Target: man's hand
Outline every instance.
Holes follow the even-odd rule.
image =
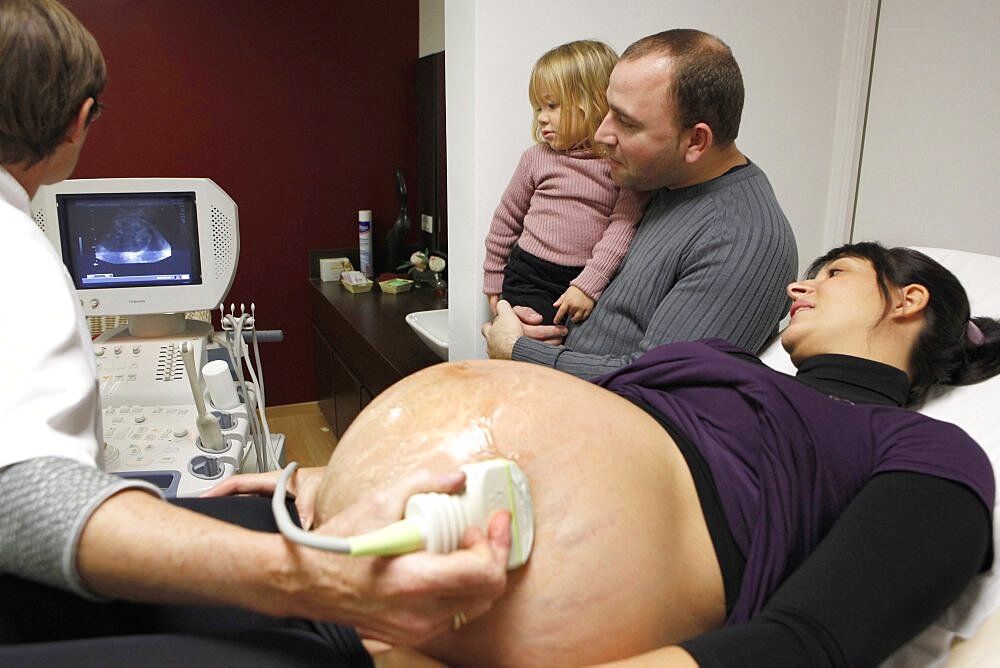
[[[568,332],[567,327],[560,325],[542,325],[543,317],[530,307],[522,306],[514,306],[513,310],[523,325],[523,335],[550,345],[560,345]]]
[[[489,358],[510,360],[513,347],[518,338],[524,334],[524,328],[521,322],[506,300],[499,300],[497,304],[497,315],[492,321],[484,324],[481,331],[487,342],[487,351]]]
[[[574,322],[579,323],[586,319],[592,311],[595,301],[580,289],[571,285],[557,300],[553,305],[558,309],[553,321],[555,324],[559,324],[562,320],[564,316],[568,314]]]

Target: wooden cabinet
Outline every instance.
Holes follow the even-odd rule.
[[[441,360],[423,344],[405,321],[405,315],[412,312],[447,307],[446,300],[437,296],[429,288],[396,295],[381,293],[376,286],[370,293],[355,294],[344,290],[339,283],[324,283],[313,278],[311,295],[315,358],[315,372],[319,406],[339,439],[357,415],[374,397],[402,378]]]

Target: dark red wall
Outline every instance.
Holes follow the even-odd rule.
[[[285,342],[261,346],[269,405],[315,400],[312,336],[309,321],[308,249],[357,246],[357,209],[374,209],[377,241],[395,219],[394,169],[401,166],[409,183],[415,183],[414,69],[418,50],[418,1],[412,0],[316,1],[312,0],[66,0],[68,6],[93,33],[103,49],[111,78],[105,93],[106,112],[92,128],[75,177],[209,177],[238,203],[241,232],[239,270],[226,302],[256,302],[259,328],[284,330]]]

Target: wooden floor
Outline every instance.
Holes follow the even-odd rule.
[[[286,462],[297,461],[302,467],[315,466],[325,466],[338,441],[315,401],[303,403],[267,407],[266,413],[271,433],[280,433],[286,436],[285,446]]]

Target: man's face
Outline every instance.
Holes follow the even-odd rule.
[[[649,56],[633,60],[619,61],[612,72],[607,93],[609,111],[596,134],[596,141],[606,146],[613,179],[618,186],[641,191],[650,191],[662,187],[678,187],[686,184],[688,166],[684,158],[688,132],[681,131],[676,120],[676,109],[670,91],[672,72],[670,59],[662,56]]]

